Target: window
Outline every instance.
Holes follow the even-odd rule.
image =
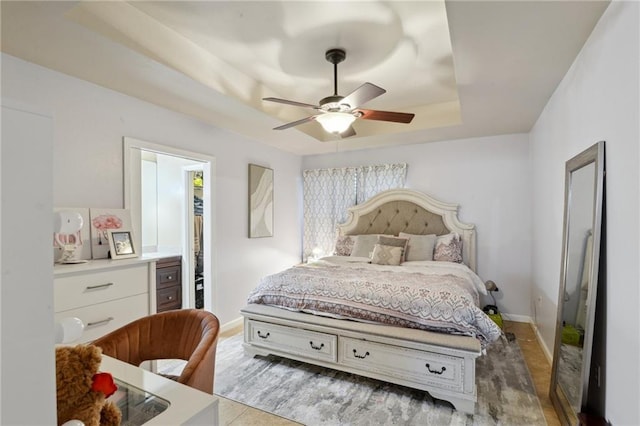
[[[380,192],[385,190],[404,187],[406,179],[407,167],[407,163],[326,169],[303,170],[304,233],[303,259],[307,259],[315,248],[325,255],[333,253],[337,225],[347,221],[347,208],[361,203]]]

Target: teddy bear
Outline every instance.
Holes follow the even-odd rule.
[[[74,346],[61,346],[56,348],[57,411],[58,426],[73,420],[79,420],[86,426],[118,426],[121,422],[121,413],[117,406],[106,398],[115,392],[117,388],[110,373],[98,373],[102,357],[101,349],[93,345],[78,345]]]

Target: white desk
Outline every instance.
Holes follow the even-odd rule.
[[[160,414],[148,421],[145,425],[218,425],[218,398],[214,396],[189,387],[110,357],[104,356],[99,371],[111,373],[114,378],[155,395],[169,402],[170,406]]]

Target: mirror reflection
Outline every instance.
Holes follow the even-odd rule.
[[[578,424],[577,415],[585,409],[589,388],[589,377],[593,339],[598,281],[599,254],[602,213],[602,202],[604,179],[604,142],[599,142],[566,162],[565,174],[565,196],[563,242],[556,335],[550,393],[550,397],[563,424]]]
[[[583,349],[588,301],[590,272],[593,239],[592,232],[595,189],[595,163],[591,163],[571,173],[571,179],[568,209],[568,225],[565,285],[562,312],[562,324],[558,363],[558,383],[563,390],[569,403],[576,412],[580,411],[580,401],[581,397]]]

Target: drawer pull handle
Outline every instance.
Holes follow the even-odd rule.
[[[172,280],[173,278],[173,277],[169,275],[168,277],[167,275],[167,279],[169,280]]]
[[[108,283],[98,285],[90,286],[86,286],[86,290],[93,290],[102,288],[106,288],[115,284],[111,282]]]
[[[268,331],[267,333],[263,335],[259,329],[257,332],[258,337],[262,338],[263,339],[267,339],[270,335],[270,334]]]
[[[312,349],[320,351],[318,350],[320,350],[325,346],[324,343],[321,343],[319,346],[315,345],[314,345],[313,341],[311,341],[309,342]]]
[[[363,359],[370,355],[370,354],[367,350],[364,355],[358,355],[356,349],[353,349],[354,356],[357,358],[362,359]]]
[[[168,300],[172,300],[174,298],[172,296],[168,296],[167,298]]]
[[[436,370],[431,370],[430,365],[429,363],[425,363],[426,367],[430,373],[439,375],[443,374],[444,371],[446,371],[446,367],[444,366],[443,365],[440,371]]]
[[[87,327],[90,327],[105,324],[115,319],[113,318],[115,317],[109,317],[107,318],[99,321],[91,322],[87,323]]]

